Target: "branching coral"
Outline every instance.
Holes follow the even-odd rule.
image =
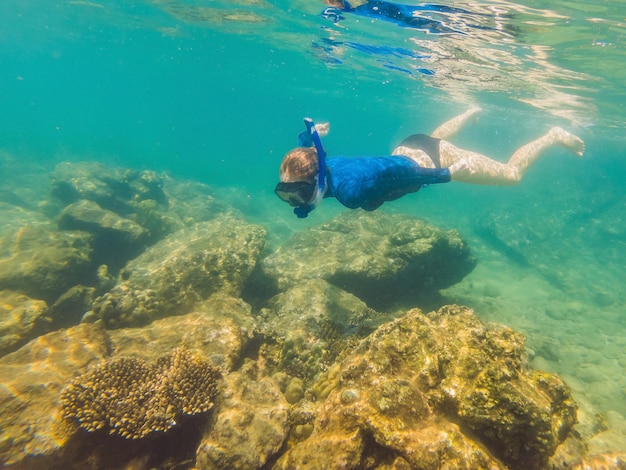
[[[117,358],[95,367],[75,379],[61,394],[61,416],[90,432],[106,428],[109,433],[132,439],[142,438],[154,432],[164,432],[176,425],[179,418],[184,415],[194,415],[211,410],[218,386],[219,370],[184,348],[177,348],[172,353],[157,360],[155,364],[149,364],[139,358],[125,357]]]

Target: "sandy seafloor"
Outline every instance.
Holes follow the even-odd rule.
[[[602,413],[609,430],[594,441],[595,451],[626,451],[626,155],[623,84],[623,12],[590,1],[575,7],[560,1],[541,6],[554,9],[553,25],[529,22],[518,52],[533,49],[533,59],[489,64],[500,73],[473,76],[472,59],[466,77],[435,83],[428,77],[409,77],[380,67],[380,57],[369,57],[347,50],[341,66],[321,62],[310,42],[328,27],[315,16],[320,6],[293,2],[292,9],[307,12],[307,36],[284,2],[274,2],[266,11],[285,13],[274,18],[270,30],[248,30],[238,22],[189,23],[162,13],[143,25],[140,3],[127,17],[114,7],[102,18],[98,2],[61,2],[53,12],[36,8],[36,2],[6,2],[3,17],[13,22],[0,37],[10,47],[1,51],[0,180],[3,195],[14,193],[34,206],[48,195],[48,175],[57,162],[97,160],[111,166],[166,171],[177,177],[194,179],[213,186],[216,197],[236,206],[248,220],[267,227],[269,248],[277,246],[295,232],[320,223],[343,210],[335,201],[326,201],[305,221],[298,220],[272,193],[281,156],[294,143],[304,115],[331,122],[331,133],[324,141],[331,154],[363,155],[384,154],[406,134],[429,131],[474,103],[485,108],[481,118],[458,135],[457,144],[505,160],[516,148],[558,124],[580,135],[588,145],[584,158],[577,159],[561,149],[552,150],[528,174],[522,184],[513,188],[488,188],[451,185],[427,188],[381,209],[420,217],[437,226],[457,229],[467,239],[479,265],[461,283],[442,292],[441,303],[468,304],[483,320],[503,323],[526,334],[532,366],[560,375],[571,387],[580,408],[580,419]],[[95,24],[80,30],[77,9],[83,7]],[[397,30],[384,29],[374,36],[397,41]],[[433,60],[426,64],[442,76],[450,71]],[[263,17],[264,7],[254,2],[237,2],[243,10],[248,3]],[[519,18],[538,5],[515,9]],[[486,229],[493,225],[498,229],[495,237]],[[350,38],[350,26],[339,32]],[[63,8],[71,8],[71,15],[63,17]],[[534,50],[533,41],[546,47]],[[294,21],[280,28],[287,17]]]

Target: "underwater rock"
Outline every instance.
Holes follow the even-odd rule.
[[[0,467],[15,465],[19,468],[50,468],[38,464],[54,455],[67,441],[70,434],[55,416],[60,392],[72,379],[81,370],[108,357],[111,351],[109,339],[105,331],[98,325],[85,324],[45,335],[33,340],[18,350],[0,358]]]
[[[61,232],[40,226],[24,226],[0,239],[0,290],[7,289],[18,291],[31,297],[44,300],[49,304],[53,304],[56,299],[70,288],[96,278],[92,261],[93,239],[91,235],[82,231]]]
[[[240,362],[242,353],[252,338],[254,324],[250,306],[238,299],[217,294],[195,307],[193,312],[185,315],[160,319],[140,328],[121,328],[109,332],[116,355],[138,357],[148,361],[179,346],[184,346],[192,351],[198,351],[215,365],[228,372]]]
[[[219,397],[205,435],[197,449],[196,466],[197,470],[245,470],[260,469],[271,458],[279,452],[287,436],[289,427],[289,405],[273,380],[267,377],[260,377],[254,363],[249,361],[239,371],[226,375],[224,393]]]
[[[139,439],[160,432],[166,432],[177,424],[185,415],[191,416],[206,412],[213,407],[213,399],[218,390],[219,370],[201,357],[195,355],[182,346],[161,357],[153,364],[135,357],[117,357],[95,366],[73,380],[60,394],[61,418],[71,425],[92,432],[101,429],[128,439]]]
[[[99,371],[98,377],[102,377],[106,371],[102,365],[120,358],[133,359],[144,364],[154,372],[152,364],[160,357],[171,356],[173,350],[179,347],[205,358],[225,372],[241,364],[241,358],[251,339],[254,326],[249,306],[240,300],[216,294],[197,306],[194,312],[184,316],[164,318],[142,328],[128,328],[107,332],[99,324],[86,324],[41,336],[0,360],[0,466],[14,464],[19,468],[92,468],[86,462],[98,458],[121,467],[127,459],[139,456],[143,452],[155,454],[156,450],[148,443],[133,445],[119,443],[125,439],[105,433],[98,438],[92,433],[79,432],[65,420],[60,419],[59,398],[62,391],[80,373],[86,374],[91,365]],[[196,429],[198,421],[193,422],[183,414],[180,434],[174,428],[166,434],[158,433],[154,445],[167,446],[166,436],[176,442],[190,438],[188,433],[195,434],[196,445],[201,435],[201,429]],[[136,417],[134,429],[131,423],[121,427],[135,437],[147,433],[151,435],[152,424],[141,424],[141,417]],[[178,374],[175,380],[176,395],[183,393],[188,380]],[[121,407],[105,406],[112,413],[120,413]],[[108,457],[111,450],[120,451],[116,458]],[[189,451],[196,453],[193,440],[190,445]],[[191,402],[186,408],[196,410]],[[125,398],[115,403],[121,405]],[[138,410],[140,402],[134,402]]]
[[[565,384],[555,375],[527,370],[524,355],[524,339],[520,334],[501,326],[486,326],[466,307],[449,306],[427,315],[413,309],[406,316],[384,325],[361,342],[339,365],[335,386],[317,412],[312,435],[290,448],[279,460],[275,468],[285,469],[306,468],[326,469],[339,468],[375,468],[395,463],[397,468],[439,469],[445,463],[446,468],[471,469],[499,469],[512,468],[528,470],[544,468],[559,443],[563,441],[576,421],[576,407]]]
[[[340,352],[355,345],[359,339],[370,333],[383,322],[390,319],[390,316],[376,312],[355,296],[336,287],[323,280],[304,280],[299,284],[271,299],[268,308],[262,309],[259,316],[262,320],[259,329],[267,339],[271,337],[272,341],[266,341],[259,353],[268,368],[267,374],[272,375],[277,372],[284,372],[293,377],[298,377],[309,383],[321,372],[325,370],[333,363]]]
[[[175,216],[170,213],[169,209],[172,203],[164,192],[164,177],[151,171],[140,171],[122,168],[111,168],[95,162],[62,162],[56,166],[51,175],[51,192],[52,200],[49,204],[52,209],[54,199],[65,205],[70,205],[84,201],[89,201],[98,205],[101,209],[116,214],[123,219],[128,219],[142,227],[146,232],[143,237],[148,238],[147,242],[152,243],[181,228],[185,225]]]
[[[142,236],[146,242],[152,243],[169,233],[179,230],[184,224],[169,212],[171,202],[164,191],[164,177],[152,171],[140,171],[123,168],[110,168],[97,162],[62,162],[56,166],[51,175],[51,192],[52,200],[48,202],[50,215],[54,216],[55,201],[61,202],[61,206],[56,210],[62,210],[64,206],[89,201],[96,204],[103,210],[117,214],[119,218],[129,220],[142,227],[146,232]],[[127,250],[122,246],[122,251]]]
[[[44,301],[34,299],[17,292],[4,290],[0,292],[0,357],[8,353],[16,350],[28,341],[37,336],[38,326],[38,322],[46,313],[47,305]]]
[[[2,224],[0,224],[0,239],[8,234],[16,231],[25,226],[36,226],[48,228],[52,226],[52,221],[39,212],[12,204],[4,202],[0,200],[0,220],[2,220]]]
[[[275,292],[282,292],[306,279],[322,279],[358,297],[374,308],[384,310],[395,304],[415,303],[419,299],[435,296],[438,290],[458,282],[475,267],[475,259],[471,256],[468,246],[455,230],[443,231],[421,220],[400,215],[389,215],[381,212],[345,211],[330,221],[295,235],[275,252],[262,261],[253,279],[249,290],[260,295]]]
[[[199,223],[175,233],[150,247],[138,257],[129,262],[120,275],[121,280],[112,290],[95,300],[91,310],[84,316],[84,321],[95,321],[101,318],[108,327],[141,326],[164,316],[179,315],[190,312],[195,304],[218,292],[237,297],[241,294],[242,288],[256,264],[264,245],[266,233],[263,228],[229,216],[221,216],[212,221]]]
[[[53,200],[48,203],[52,209],[56,200],[61,203],[60,211],[65,206],[86,201],[94,202],[103,210],[115,213],[121,218],[129,220],[137,224],[147,231],[149,245],[165,237],[164,236],[201,221],[211,220],[220,214],[228,213],[233,214],[237,213],[231,207],[214,199],[211,188],[198,182],[178,180],[164,174],[158,174],[152,171],[140,171],[123,168],[110,168],[95,162],[64,162],[57,165],[51,176],[52,181],[51,192]],[[51,216],[56,215],[51,210]]]
[[[199,222],[211,220],[220,215],[229,214],[235,217],[240,217],[239,212],[229,205],[215,198],[214,191],[208,186],[197,181],[176,179],[164,175],[164,189],[170,202],[168,213],[180,220],[183,225],[189,226]]]
[[[572,470],[622,470],[626,468],[626,453],[608,453],[604,454],[600,454],[588,457],[577,463],[575,466],[571,467]]]
[[[167,206],[168,202],[164,192],[162,178],[152,171],[141,171],[119,168],[110,168],[97,162],[62,162],[56,166],[51,175],[51,194],[65,204],[70,204],[83,200],[93,201],[103,208],[121,215],[130,214],[136,212],[136,207],[132,204],[144,200],[153,200],[162,205]]]
[[[45,322],[43,332],[53,331],[61,328],[65,328],[79,324],[84,314],[90,307],[96,295],[97,288],[88,286],[78,285],[71,288],[59,297],[48,309],[45,314]]]
[[[147,244],[149,237],[149,232],[141,226],[133,221],[122,217],[111,211],[102,208],[95,202],[87,200],[81,200],[65,207],[59,216],[58,225],[61,230],[81,230],[92,234],[94,241],[93,246],[94,250],[93,255],[95,264],[106,264],[118,270],[130,259],[138,255]]]

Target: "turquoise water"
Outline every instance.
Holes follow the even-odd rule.
[[[571,385],[577,398],[611,417],[620,438],[613,438],[612,450],[626,450],[626,360],[624,356],[626,290],[626,137],[625,3],[553,1],[516,4],[503,1],[455,4],[478,14],[467,19],[491,29],[468,29],[466,35],[438,36],[352,16],[336,24],[319,17],[322,2],[277,0],[104,2],[4,0],[0,5],[0,179],[3,184],[22,180],[26,192],[32,167],[51,169],[60,161],[98,160],[110,165],[161,171],[209,184],[253,221],[268,227],[271,244],[278,244],[294,232],[327,219],[344,209],[328,200],[306,221],[295,220],[289,209],[273,196],[279,162],[301,131],[303,116],[332,123],[325,145],[331,154],[383,155],[409,133],[428,132],[474,103],[485,109],[478,121],[467,126],[454,142],[504,161],[520,146],[559,124],[586,140],[587,151],[581,160],[562,150],[550,150],[515,188],[488,188],[455,184],[429,188],[387,206],[383,210],[416,215],[442,227],[458,229],[468,240],[479,260],[479,267],[463,283],[443,293],[446,300],[469,304],[486,320],[503,322],[524,332],[539,359],[534,365],[561,374]],[[524,255],[524,263],[501,247],[503,240]],[[486,218],[498,220],[497,237],[484,228]],[[413,55],[380,53],[386,47],[411,51]],[[327,51],[318,45],[334,41]],[[371,46],[368,53],[354,44]]]

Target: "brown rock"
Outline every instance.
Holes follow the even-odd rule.
[[[556,376],[526,370],[523,354],[523,337],[507,328],[483,325],[468,308],[449,306],[427,316],[413,309],[405,317],[384,325],[361,342],[360,346],[339,363],[339,370],[329,369],[329,376],[322,376],[317,390],[332,388],[317,414],[311,436],[292,447],[278,462],[277,468],[374,468],[403,460],[410,468],[429,469],[447,468],[470,469],[493,469],[500,468],[541,469],[576,421],[576,408],[565,385]]]
[[[254,325],[250,307],[241,300],[217,294],[195,307],[194,312],[182,316],[170,317],[155,321],[149,325],[141,328],[126,328],[110,331],[111,340],[114,346],[116,356],[130,356],[151,360],[170,351],[179,346],[184,346],[190,350],[199,352],[226,371],[230,370],[240,361],[242,353],[252,337]]]
[[[362,301],[353,295],[325,281],[321,280],[305,280],[285,292],[270,299],[268,308],[262,309],[260,316],[263,320],[260,328],[265,336],[273,339],[264,344],[261,355],[269,369],[266,373],[270,376],[276,372],[286,372],[292,376],[302,378],[308,385],[320,373],[328,368],[335,360],[339,353],[354,346],[360,339],[373,331],[378,325],[390,319],[390,315],[384,315],[370,308]]]
[[[149,248],[141,255],[128,263],[121,274],[121,281],[111,291],[95,300],[91,309],[85,317],[85,321],[103,320],[108,327],[141,326],[162,317],[189,313],[195,304],[218,292],[238,297],[257,262],[265,241],[265,229],[228,216],[223,216],[209,222],[202,222],[173,234]]]
[[[16,350],[28,341],[37,336],[38,322],[45,314],[47,307],[45,301],[32,299],[25,295],[12,291],[5,290],[0,292],[0,356]]]
[[[92,236],[84,232],[57,232],[44,227],[24,226],[0,239],[0,289],[9,289],[21,292],[36,299],[43,299],[50,305],[62,294],[75,285],[84,284],[86,280],[95,278],[94,268],[92,264]]]
[[[270,378],[257,376],[255,364],[249,363],[238,372],[234,372],[225,377],[225,386],[223,395],[218,401],[208,429],[197,450],[196,464],[197,470],[248,470],[259,469],[280,450],[286,438],[288,431],[289,406],[276,384]]]

